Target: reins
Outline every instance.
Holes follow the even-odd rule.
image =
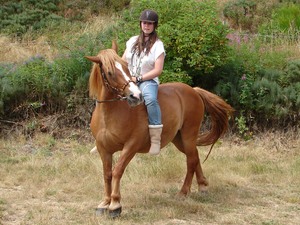
[[[118,98],[115,98],[107,100],[100,100],[96,99],[96,102],[99,103],[104,103],[118,101],[123,101],[127,99],[126,97],[118,96]]]

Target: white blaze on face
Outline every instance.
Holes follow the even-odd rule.
[[[141,92],[137,86],[138,85],[136,85],[132,82],[129,82],[131,80],[130,79],[127,75],[123,69],[121,64],[119,62],[115,62],[115,67],[119,70],[120,70],[122,74],[125,79],[125,80],[130,83],[129,84],[129,90],[133,93],[134,97],[138,98],[139,100],[140,98],[140,96]]]

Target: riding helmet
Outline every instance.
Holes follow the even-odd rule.
[[[140,21],[144,21],[158,23],[158,15],[155,11],[151,10],[145,10],[141,13],[140,17]]]

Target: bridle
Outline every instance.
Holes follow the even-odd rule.
[[[127,97],[125,97],[123,93],[126,87],[132,82],[134,83],[135,82],[131,80],[124,83],[121,88],[117,88],[112,86],[109,82],[107,78],[107,76],[104,71],[101,65],[99,64],[101,76],[102,76],[104,83],[106,87],[107,88],[113,93],[117,95],[117,97],[112,99],[106,100],[100,100],[96,99],[97,104],[98,103],[102,103],[118,101],[123,101],[127,99]]]

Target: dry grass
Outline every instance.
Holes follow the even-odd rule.
[[[51,59],[53,55],[56,54],[57,50],[52,48],[47,41],[47,38],[43,36],[39,38],[35,41],[31,40],[28,40],[20,42],[11,39],[5,36],[0,36],[0,62],[20,62],[25,60],[29,58],[34,55],[42,54],[46,57]]]
[[[219,142],[215,147],[208,161],[203,165],[204,171],[210,183],[210,188],[207,194],[197,193],[197,186],[195,181],[191,193],[185,200],[174,198],[182,184],[185,172],[185,160],[182,154],[175,150],[171,144],[157,157],[139,154],[135,157],[125,172],[121,185],[123,210],[121,218],[114,220],[104,217],[96,217],[93,211],[101,199],[103,191],[102,172],[101,163],[97,155],[90,155],[89,151],[93,145],[92,141],[77,141],[74,135],[62,140],[55,140],[50,135],[41,134],[32,139],[23,138],[0,140],[0,223],[4,225],[15,224],[161,224],[294,224],[300,224],[300,139],[298,133],[280,134],[269,133],[263,134],[248,142],[243,142],[236,138],[229,137]],[[203,159],[207,152],[208,148],[201,148],[199,151]]]
[[[0,34],[0,62],[4,62],[15,63],[24,61],[31,57],[36,55],[40,55],[50,60],[51,60],[59,53],[61,53],[61,47],[60,43],[64,42],[71,43],[77,40],[81,35],[86,34],[95,35],[114,22],[116,16],[112,15],[102,15],[97,17],[93,17],[86,23],[84,27],[79,27],[77,26],[71,27],[67,24],[64,32],[64,28],[58,31],[48,30],[50,31],[44,30],[42,35],[36,39],[32,38],[32,34],[28,33],[23,37],[22,41],[5,36]]]

